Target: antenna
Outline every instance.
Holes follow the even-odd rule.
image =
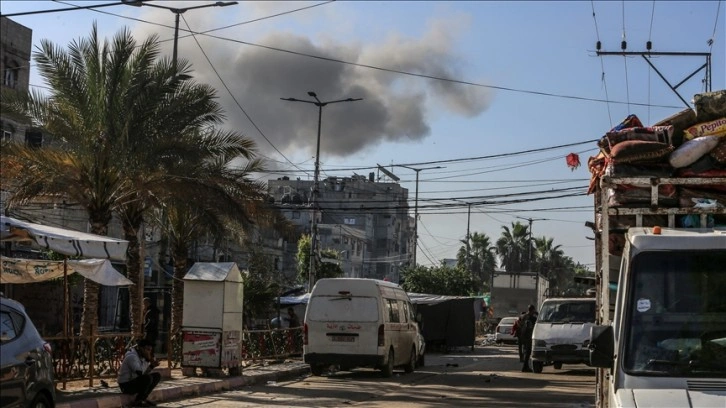
[[[378,169],[393,180],[397,182],[400,181],[400,180],[401,179],[391,172],[387,170],[379,164],[378,165]]]

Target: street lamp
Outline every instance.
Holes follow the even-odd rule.
[[[308,103],[317,106],[319,110],[316,149],[316,155],[314,175],[313,202],[312,210],[311,229],[310,267],[308,277],[309,290],[311,291],[315,282],[315,258],[317,243],[316,208],[317,208],[319,191],[320,151],[322,112],[322,107],[335,103],[359,101],[363,98],[349,98],[322,102],[312,90],[307,94],[315,100],[302,100],[294,98],[279,98],[282,100],[296,102]]]
[[[416,172],[416,184],[415,193],[414,226],[414,237],[413,260],[413,264],[414,268],[417,264],[416,261],[418,237],[417,233],[418,213],[418,201],[419,179],[419,173],[424,170],[435,169],[440,169],[445,168],[441,166],[422,168],[415,168],[404,165],[394,165],[394,166],[406,168],[412,170]]]
[[[176,72],[177,62],[177,49],[180,15],[189,10],[211,7],[224,7],[238,4],[238,1],[227,1],[229,2],[218,1],[214,3],[183,8],[176,8],[137,1],[135,2],[128,2],[127,4],[139,7],[144,6],[159,8],[168,10],[175,14],[175,30],[173,48],[173,63]]]

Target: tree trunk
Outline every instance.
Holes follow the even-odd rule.
[[[175,334],[180,332],[182,324],[184,296],[184,284],[183,279],[187,271],[187,260],[188,248],[174,246],[173,264],[174,266],[174,276],[172,288],[172,300],[171,323],[170,333]]]
[[[96,332],[98,329],[99,305],[99,292],[100,286],[96,283],[88,279],[84,279],[83,298],[83,309],[80,326],[80,336],[88,336],[91,332],[91,326]],[[95,213],[89,211],[89,220],[91,224],[91,233],[99,235],[106,236],[111,216],[110,212],[102,212]]]
[[[83,337],[89,336],[91,332],[91,327],[93,327],[95,332],[97,332],[98,328],[99,291],[100,289],[100,285],[88,279],[84,279],[83,292],[83,310],[81,318],[80,332],[80,336]]]
[[[127,217],[123,224],[124,235],[124,239],[129,242],[126,263],[126,270],[128,279],[132,281],[134,285],[129,288],[129,301],[130,305],[129,310],[131,326],[131,331],[134,335],[139,336],[143,335],[143,318],[142,305],[144,282],[142,266],[140,241],[138,235],[141,223],[141,218],[137,217],[129,218]]]

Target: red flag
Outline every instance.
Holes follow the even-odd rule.
[[[570,167],[573,172],[576,169],[581,165],[579,157],[576,153],[571,153],[566,156],[566,160],[568,167]]]

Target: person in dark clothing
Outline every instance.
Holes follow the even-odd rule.
[[[524,357],[522,372],[532,372],[530,365],[530,361],[532,350],[532,336],[537,317],[537,313],[534,305],[529,305],[527,313],[524,316],[521,324],[522,342]]]
[[[289,328],[295,328],[301,326],[300,320],[298,316],[292,307],[288,307],[287,311],[289,316],[285,319],[287,320],[289,324]]]
[[[519,362],[524,362],[524,353],[523,346],[524,340],[522,328],[524,318],[527,314],[527,311],[521,313],[519,317],[512,326],[511,335],[515,336],[517,339],[519,358]]]
[[[158,320],[159,312],[149,297],[143,299],[144,311],[144,339],[150,343],[152,347],[152,354],[154,349],[156,346],[156,342],[158,335]]]
[[[122,393],[136,396],[131,406],[155,406],[155,403],[147,399],[160,380],[160,373],[150,372],[159,365],[158,361],[154,360],[152,356],[152,344],[144,339],[142,339],[137,342],[136,346],[128,351],[125,356],[119,370],[118,383]]]

